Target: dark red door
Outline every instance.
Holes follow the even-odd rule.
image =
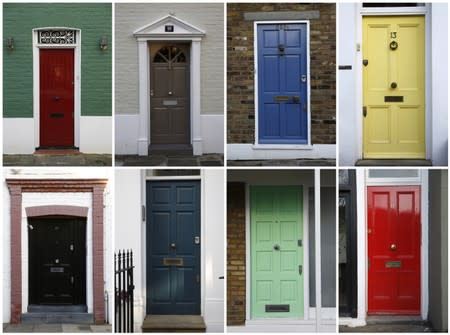
[[[420,314],[420,262],[421,240],[420,207],[420,186],[393,186],[391,187],[368,187],[368,314],[396,314],[411,315]]]
[[[74,49],[40,49],[40,147],[72,147],[74,144]]]

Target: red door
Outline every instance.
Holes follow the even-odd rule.
[[[40,147],[72,147],[74,144],[74,49],[40,49]]]
[[[368,314],[386,314],[413,315],[420,314],[420,256],[421,236],[420,213],[420,186],[394,186],[392,187],[368,187]]]

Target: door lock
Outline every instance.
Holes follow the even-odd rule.
[[[73,283],[74,285],[74,276],[71,276],[70,280],[72,285]]]
[[[154,95],[154,91],[152,88],[150,91],[150,96],[153,97]]]
[[[277,251],[280,250],[280,246],[277,244],[275,244],[273,248],[275,248],[273,249]]]
[[[393,89],[397,88],[397,83],[396,82],[392,82],[390,85],[391,88]]]
[[[201,244],[200,243],[200,237],[199,236],[195,236],[194,239],[194,243],[197,245]]]
[[[365,106],[363,106],[363,117],[366,117],[367,115],[367,107]]]
[[[299,265],[299,275],[303,275],[302,274],[303,271],[301,270],[303,270],[302,265]]]
[[[171,243],[170,246],[171,247],[169,248],[176,249],[176,243]]]
[[[285,45],[283,44],[279,44],[278,48],[281,56],[284,55],[285,49]]]
[[[300,96],[293,96],[293,100],[295,103],[299,103],[300,101]]]
[[[307,77],[304,73],[302,76],[301,74],[301,80],[304,84],[307,80]]]

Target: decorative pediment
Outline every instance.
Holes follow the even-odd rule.
[[[140,28],[136,30],[133,34],[136,38],[140,38],[171,37],[187,37],[191,38],[196,37],[201,37],[205,35],[204,31],[176,17],[172,15],[168,15],[154,22]]]

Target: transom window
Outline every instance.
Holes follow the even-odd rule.
[[[186,57],[184,52],[179,47],[173,46],[165,46],[158,50],[155,56],[153,61],[156,63],[185,63],[186,61]]]

